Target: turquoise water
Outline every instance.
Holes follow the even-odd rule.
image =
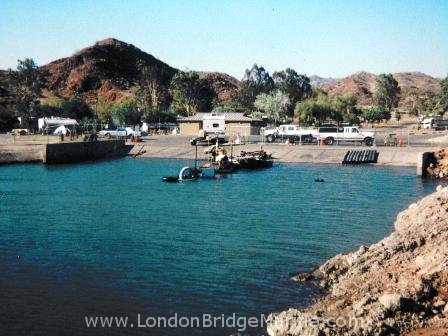
[[[133,328],[86,329],[84,316],[127,316],[134,321],[138,313],[146,316],[198,316],[202,314],[252,316],[311,303],[317,292],[313,285],[295,285],[289,279],[289,272],[310,270],[335,254],[356,249],[359,245],[375,242],[391,231],[395,215],[410,203],[435,189],[435,182],[416,178],[414,168],[392,168],[360,166],[277,164],[271,169],[254,172],[243,172],[212,180],[167,184],[161,182],[162,176],[175,174],[187,162],[170,160],[123,159],[111,161],[53,167],[38,165],[17,165],[0,167],[0,289],[0,324],[7,335],[122,335],[129,334],[158,335],[196,335],[201,329],[139,329]],[[234,330],[218,328],[204,330],[205,335],[227,335]],[[313,182],[316,177],[325,179],[324,183]]]

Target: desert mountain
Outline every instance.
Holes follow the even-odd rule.
[[[129,94],[129,90],[140,80],[142,67],[149,67],[156,77],[159,84],[168,86],[175,73],[180,70],[174,68],[132,45],[112,38],[97,42],[92,46],[83,49],[68,57],[57,60],[41,67],[41,69],[49,72],[48,86],[50,90],[59,95],[67,97],[78,94],[91,101],[96,98],[96,89],[100,97],[110,101],[118,101]],[[219,99],[226,100],[233,96],[236,92],[238,80],[228,75],[217,73],[199,73],[201,77],[205,78],[215,90]]]
[[[324,79],[320,81],[315,81],[314,85],[323,89],[331,96],[335,96],[343,94],[348,94],[356,96],[360,105],[368,105],[372,104],[372,99],[375,88],[375,83],[378,76],[374,74],[366,72],[358,72],[338,80],[331,79],[329,80]],[[409,105],[412,98],[411,96],[420,95],[425,95],[428,91],[437,93],[440,89],[440,79],[418,72],[403,72],[393,74],[401,89],[402,95],[400,102],[400,106],[405,106]]]
[[[159,85],[167,87],[175,73],[179,70],[132,45],[112,38],[108,38],[81,50],[69,57],[59,59],[41,67],[41,69],[49,72],[48,85],[49,93],[65,97],[79,95],[89,102],[95,101],[97,96],[112,102],[121,100],[130,94],[131,90],[139,81],[144,67],[149,68]],[[377,75],[366,72],[358,72],[349,76],[339,79],[310,76],[311,84],[324,90],[331,96],[346,94],[354,95],[358,100],[359,105],[371,105]],[[426,97],[428,92],[437,92],[440,88],[440,79],[418,72],[393,73],[401,88],[402,95],[400,106],[410,106],[416,97]],[[214,91],[214,95],[220,101],[234,100],[236,96],[239,82],[236,78],[224,73],[214,72],[198,72],[198,76],[208,81]]]
[[[321,88],[325,86],[329,85],[338,81],[338,79],[332,78],[327,78],[321,77],[317,75],[313,75],[309,77],[310,79],[310,84],[313,86]]]

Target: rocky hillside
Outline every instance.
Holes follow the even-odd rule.
[[[96,100],[97,95],[107,101],[119,101],[130,94],[130,89],[135,86],[141,77],[142,67],[149,67],[155,75],[158,84],[167,87],[175,73],[180,70],[174,68],[151,55],[130,44],[109,37],[77,52],[71,56],[54,61],[40,68],[49,73],[48,82],[49,96],[53,95],[67,97],[74,95],[79,95],[89,102]],[[328,92],[330,96],[349,94],[356,96],[360,105],[371,105],[375,85],[376,75],[366,72],[359,72],[341,79],[325,78],[314,75],[310,77],[311,84]],[[401,106],[411,106],[416,97],[426,96],[427,91],[435,92],[439,90],[440,79],[416,72],[394,74],[402,90]],[[234,99],[237,94],[239,80],[227,74],[215,72],[197,72],[199,76],[206,79],[214,90],[219,101],[226,101]]]
[[[372,99],[375,88],[375,84],[377,75],[366,72],[359,72],[338,80],[330,79],[322,79],[314,81],[314,85],[326,90],[330,96],[334,96],[344,94],[348,94],[356,96],[360,105],[368,105],[372,104]],[[402,97],[399,105],[403,107],[412,105],[412,101],[416,95],[420,96],[425,95],[427,91],[438,92],[440,89],[439,85],[441,80],[419,72],[406,72],[402,73],[397,73],[393,74],[402,90]]]
[[[310,84],[313,86],[321,88],[325,86],[329,86],[329,85],[334,83],[338,81],[340,79],[331,78],[327,78],[321,77],[317,75],[313,75],[309,77],[310,79]]]
[[[170,80],[177,70],[130,44],[114,39],[106,39],[79,51],[72,56],[57,60],[40,68],[49,72],[49,89],[63,96],[70,96],[75,94],[79,94],[87,96],[93,91],[99,89],[108,100],[118,100],[139,80],[141,72],[141,67],[146,66],[153,67],[157,69],[158,80],[165,83],[170,81]]]
[[[218,100],[223,101],[235,100],[237,96],[239,81],[235,78],[231,76],[224,73],[214,72],[197,72],[200,78],[202,78],[208,81],[215,92],[217,96]]]
[[[351,335],[448,335],[448,188],[439,187],[436,192],[411,205],[397,216],[394,233],[370,247],[361,246],[358,251],[345,255],[338,255],[329,260],[312,274],[298,275],[294,279],[302,281],[315,281],[328,290],[327,294],[308,309],[300,310],[292,309],[279,313],[271,314],[267,332],[272,336],[289,335],[312,336]]]
[[[55,94],[67,97],[78,94],[91,101],[96,96],[95,92],[98,90],[99,96],[108,101],[118,101],[128,95],[129,89],[137,83],[141,77],[141,71],[143,67],[150,67],[160,85],[166,86],[170,83],[171,79],[178,70],[161,61],[132,45],[115,39],[110,38],[98,42],[91,46],[81,50],[69,57],[57,60],[41,67],[45,71],[50,73],[48,86]],[[234,96],[238,81],[229,75],[217,73],[198,73],[207,79],[215,90],[219,99],[226,100]]]

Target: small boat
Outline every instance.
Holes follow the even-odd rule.
[[[220,161],[216,162],[207,162],[200,166],[201,169],[212,169],[214,170],[216,174],[227,174],[232,173],[239,168],[239,164],[231,161]]]
[[[214,169],[216,174],[227,174],[232,173],[239,168],[239,163],[229,158],[225,149],[217,145],[205,150],[204,153],[206,154],[210,154],[211,156],[208,162],[204,163],[200,168],[203,169],[205,168],[210,169]]]
[[[201,172],[198,168],[183,167],[180,171],[178,176],[166,176],[162,178],[162,181],[165,182],[170,183],[182,181],[187,181],[196,180],[201,176]]]
[[[267,154],[264,150],[249,152],[242,151],[240,156],[237,160],[239,164],[242,169],[253,170],[272,167],[273,163],[273,159],[271,154]]]

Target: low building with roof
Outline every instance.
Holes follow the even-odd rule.
[[[231,112],[223,113],[205,113],[201,112],[192,116],[180,118],[178,120],[181,135],[187,135],[191,136],[198,135],[200,130],[203,130],[208,133],[223,133],[228,136],[241,136],[258,135],[262,121],[261,119],[251,118],[246,116],[242,113]]]

